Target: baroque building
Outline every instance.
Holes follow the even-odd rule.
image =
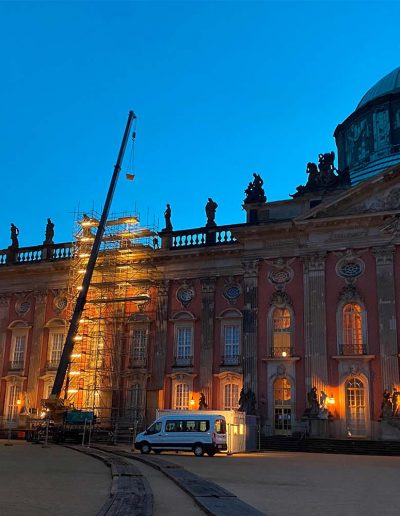
[[[398,136],[400,105],[399,68],[377,83],[362,99],[355,112],[337,127],[338,169],[334,168],[334,153],[321,154],[317,163],[307,164],[308,180],[287,200],[268,202],[261,177],[255,173],[245,192],[245,223],[218,227],[215,222],[216,204],[209,198],[205,227],[174,231],[168,206],[165,227],[159,234],[133,228],[137,222],[125,217],[111,221],[102,247],[66,381],[64,399],[78,408],[93,408],[102,421],[142,426],[152,421],[157,408],[198,409],[200,401],[210,409],[228,410],[241,408],[258,416],[262,434],[269,435],[308,431],[313,435],[386,439],[400,438],[397,410],[399,378],[400,258],[400,144]],[[59,361],[73,302],[97,222],[96,216],[81,216],[73,243],[53,244],[51,235],[38,247],[19,248],[15,232],[11,247],[0,252],[0,415],[3,426],[23,424],[41,413],[41,399],[48,397]]]

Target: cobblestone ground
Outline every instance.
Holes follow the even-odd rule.
[[[390,457],[293,453],[276,452],[234,455],[230,457],[219,455],[212,457],[195,458],[192,454],[177,454],[170,452],[161,455],[161,458],[174,462],[191,471],[218,484],[234,493],[244,501],[270,516],[400,516],[399,478],[400,457]]]
[[[4,446],[8,442],[0,439],[0,516],[7,516],[95,516],[109,495],[111,480],[109,468],[98,460],[59,446],[53,445],[47,448],[22,441],[13,441],[13,446]]]

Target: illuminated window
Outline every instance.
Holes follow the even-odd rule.
[[[176,389],[175,394],[175,409],[178,410],[188,410],[189,408],[189,385],[186,383],[177,383],[175,389]]]
[[[21,390],[19,385],[14,384],[9,386],[8,402],[7,411],[7,421],[15,421],[17,417],[18,413],[18,403],[17,403],[20,398],[20,394]]]
[[[288,308],[274,308],[272,315],[272,356],[277,357],[284,357],[292,355],[292,319],[291,314]]]
[[[139,329],[134,329],[132,335],[131,356],[131,360],[134,365],[145,365],[147,360],[147,350],[148,332],[147,328],[141,328]]]
[[[366,433],[366,400],[364,383],[358,378],[351,378],[345,383],[346,403],[346,409],[347,431],[349,437],[363,437]]]
[[[275,380],[273,387],[274,401],[274,421],[275,433],[286,435],[291,433],[291,417],[292,413],[291,398],[291,385],[287,378],[279,378]]]
[[[365,353],[364,330],[364,321],[365,315],[361,306],[356,303],[348,303],[343,306],[342,312],[343,336],[340,352],[344,355],[357,355]]]
[[[223,410],[230,410],[237,409],[239,405],[239,385],[237,384],[229,383],[224,385],[224,391]]]
[[[50,346],[50,350],[48,363],[48,367],[53,368],[57,368],[59,364],[63,348],[64,342],[64,332],[51,332],[49,335]]]

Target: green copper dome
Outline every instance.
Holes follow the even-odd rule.
[[[358,109],[366,104],[371,101],[391,93],[395,93],[400,92],[400,67],[398,67],[378,81],[373,87],[369,89],[365,95],[363,96],[356,109]]]

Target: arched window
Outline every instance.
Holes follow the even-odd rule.
[[[360,378],[351,378],[345,383],[346,407],[347,436],[351,437],[362,437],[366,435],[366,396],[364,384]]]
[[[275,380],[273,387],[274,403],[274,425],[276,434],[291,434],[291,414],[292,410],[291,395],[291,384],[287,378],[279,378]]]
[[[293,352],[292,345],[292,318],[290,310],[287,308],[275,308],[272,313],[272,343],[271,356],[276,357],[281,357],[292,356]]]
[[[189,385],[186,383],[178,383],[177,385],[176,383],[175,402],[175,409],[178,410],[188,410],[189,408]]]
[[[230,410],[237,409],[239,405],[239,385],[235,383],[228,383],[224,385],[223,400],[223,410]]]
[[[346,303],[342,309],[342,324],[343,328],[342,335],[343,339],[341,345],[340,353],[344,355],[361,355],[366,353],[365,330],[364,326],[365,312],[359,303]]]

